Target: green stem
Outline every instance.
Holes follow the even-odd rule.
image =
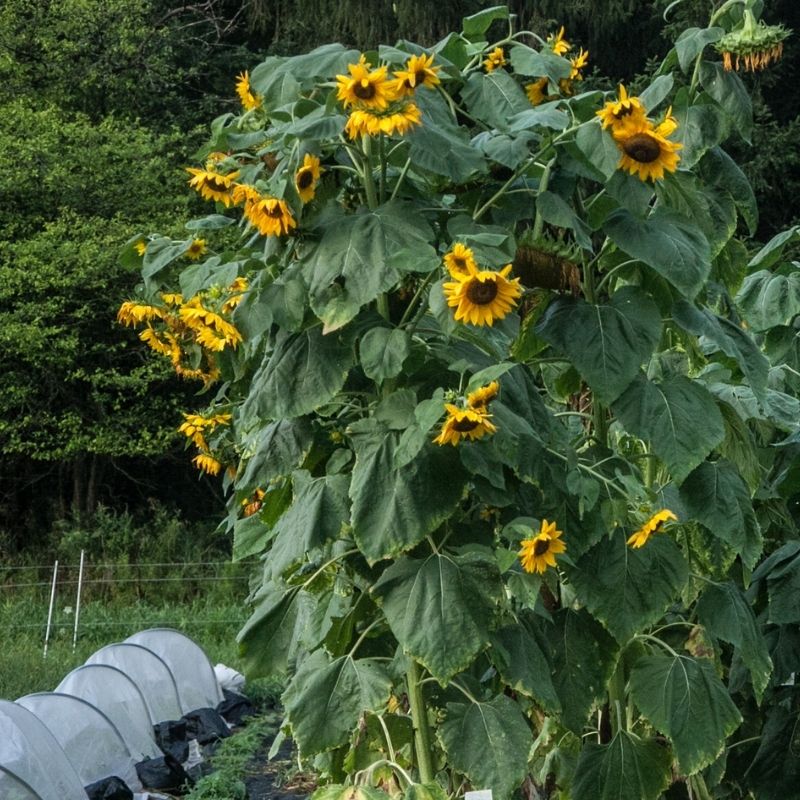
[[[407,323],[412,316],[418,302],[423,292],[436,275],[436,271],[434,270],[428,274],[419,286],[404,313],[398,325],[401,328]]]
[[[735,5],[744,4],[747,0],[728,0],[724,4],[711,15],[707,28],[713,27],[720,17]],[[689,89],[690,97],[694,98],[699,78],[703,54],[703,49],[696,58]]]
[[[372,147],[372,141],[370,135],[364,135],[362,141],[365,160],[363,175],[364,185],[368,206],[372,211],[379,206],[373,174]]]
[[[556,160],[555,156],[547,162],[539,182],[537,196],[547,191],[553,166]],[[532,231],[532,236],[534,240],[538,240],[542,233],[544,221],[537,204],[536,214]]]
[[[385,151],[385,135],[381,132],[379,140],[380,181],[379,187],[380,201],[382,204],[385,199],[386,176],[387,172],[387,163]]]
[[[426,709],[420,683],[419,668],[415,660],[411,657],[407,675],[408,692],[410,708],[414,730],[417,765],[421,783],[433,783],[435,776],[433,767],[431,734],[428,722]]]
[[[390,202],[394,200],[402,183],[411,164],[411,158],[409,157],[406,161],[401,171],[397,181],[390,197]]]
[[[625,708],[625,689],[624,666],[621,659],[620,659],[609,683],[608,690],[609,708],[615,710],[616,714],[616,734],[628,728],[627,711],[623,712],[623,708]]]

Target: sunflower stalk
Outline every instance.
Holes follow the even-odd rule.
[[[555,161],[555,155],[546,164],[539,182],[539,186],[537,192],[537,197],[547,191],[551,174]],[[541,212],[537,205],[532,234],[532,238],[537,241],[541,235],[543,230],[544,222]]]
[[[412,657],[409,661],[409,666],[406,673],[409,703],[414,731],[415,745],[420,782],[424,784],[433,782],[435,778],[433,766],[431,734],[420,679],[418,663]]]

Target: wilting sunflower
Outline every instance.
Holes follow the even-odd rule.
[[[487,72],[491,72],[498,68],[504,67],[507,62],[502,47],[497,47],[487,55],[489,56],[484,60],[483,65]]]
[[[244,200],[244,214],[247,219],[263,236],[277,236],[288,234],[291,229],[296,227],[296,223],[286,202],[278,198],[263,196],[255,189],[249,186],[237,186],[234,192],[234,199],[238,203]]]
[[[338,84],[337,97],[346,108],[353,105],[372,110],[384,110],[395,97],[395,88],[387,78],[387,67],[383,66],[371,71],[370,65],[362,54],[358,62],[347,66],[350,75],[337,75],[336,79]]]
[[[522,293],[518,278],[508,280],[512,267],[510,263],[500,271],[480,270],[473,266],[469,266],[467,275],[458,277],[452,282],[443,283],[443,290],[449,306],[455,308],[455,319],[476,326],[493,325],[494,320],[504,318],[511,310]]]
[[[386,112],[379,114],[363,109],[356,109],[352,111],[345,126],[348,135],[352,140],[365,135],[373,136],[382,133],[386,135],[404,135],[413,127],[421,124],[421,112],[414,102],[405,102],[399,105],[395,104]]]
[[[306,203],[313,199],[317,183],[319,180],[322,170],[320,166],[320,159],[316,156],[309,153],[305,154],[303,163],[297,171],[295,175],[295,186],[303,203]]]
[[[665,172],[675,172],[680,158],[677,152],[683,145],[670,141],[666,138],[677,130],[677,122],[672,116],[669,109],[663,122],[656,126],[646,119],[637,125],[629,124],[614,132],[614,138],[622,154],[618,168],[627,170],[632,175],[637,174],[641,181],[662,180]]]
[[[570,50],[572,46],[564,37],[565,33],[565,29],[562,25],[557,34],[548,36],[547,41],[552,51],[557,55],[562,56]]]
[[[199,470],[210,475],[217,475],[221,470],[222,464],[212,456],[206,453],[201,453],[193,458],[192,461]]]
[[[547,77],[543,77],[532,83],[525,85],[525,89],[527,97],[533,106],[537,106],[547,99],[548,79]]]
[[[233,199],[231,195],[231,189],[239,175],[238,171],[224,175],[209,169],[186,168],[193,177],[189,181],[189,185],[201,194],[204,199],[220,202],[229,207],[233,205]]]
[[[472,409],[486,409],[489,403],[496,399],[499,393],[500,386],[498,381],[492,381],[487,385],[479,388],[467,395],[467,406]]]
[[[252,516],[260,510],[263,504],[263,499],[265,495],[264,490],[257,488],[251,497],[242,500],[243,512],[243,516],[246,517]]]
[[[433,88],[441,82],[437,74],[441,66],[433,66],[434,55],[425,55],[412,56],[408,61],[404,70],[394,71],[397,93],[413,94],[414,90],[421,86]]]
[[[237,76],[236,91],[240,99],[242,106],[248,111],[253,110],[261,106],[262,102],[262,98],[252,93],[249,76],[249,73],[246,71]]]
[[[646,112],[639,98],[634,96],[629,96],[624,86],[620,84],[619,89],[618,101],[607,101],[602,109],[595,113],[601,120],[603,129],[610,128],[614,132],[629,125],[636,127],[646,120]]]
[[[203,256],[207,251],[206,241],[202,238],[198,238],[193,240],[187,249],[186,254],[187,257],[192,260],[197,260]]]
[[[444,255],[444,263],[451,276],[456,279],[462,276],[468,276],[470,273],[470,268],[477,269],[473,251],[461,243],[455,243],[449,252]]]
[[[536,572],[540,574],[544,573],[548,567],[556,567],[555,555],[566,551],[566,544],[559,538],[564,534],[557,527],[555,522],[549,523],[546,519],[542,519],[539,532],[534,538],[522,540],[519,555],[523,569],[530,573]]]
[[[764,69],[781,58],[783,53],[783,42],[792,32],[780,25],[768,25],[761,21],[757,21],[751,9],[747,8],[744,13],[742,25],[739,29],[729,32],[714,45],[723,57],[724,68],[729,71],[733,69],[739,70],[742,63],[747,71],[755,71]]]
[[[484,408],[479,409],[461,408],[448,402],[445,406],[447,416],[439,434],[432,442],[441,446],[448,444],[455,446],[463,439],[468,439],[472,441],[482,438],[485,434],[492,434],[496,432],[496,427],[491,421],[490,416]]]
[[[156,306],[148,304],[142,304],[131,301],[127,301],[122,303],[117,313],[117,321],[127,326],[134,326],[141,323],[163,318],[164,314],[164,310]]]
[[[662,509],[652,516],[636,531],[627,539],[627,544],[633,548],[640,548],[644,546],[652,534],[658,532],[668,520],[677,521],[676,515],[668,509]]]

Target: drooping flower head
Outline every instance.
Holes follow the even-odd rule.
[[[455,308],[455,320],[478,326],[488,325],[492,327],[494,320],[504,318],[515,306],[522,293],[518,278],[508,280],[512,267],[510,263],[500,271],[480,270],[473,266],[468,266],[468,275],[458,277],[452,282],[443,283],[443,290],[449,306]]]
[[[403,70],[394,71],[397,91],[412,95],[414,90],[422,86],[432,88],[441,83],[437,73],[442,67],[433,65],[434,54],[427,55],[423,54],[411,56]]]
[[[560,538],[564,533],[557,529],[556,523],[543,519],[540,524],[539,533],[531,538],[522,540],[519,555],[523,569],[527,572],[531,573],[535,572],[541,574],[545,572],[548,567],[553,567],[557,565],[555,555],[566,551],[566,545]]]
[[[134,326],[141,323],[163,318],[164,314],[163,308],[149,304],[137,303],[133,301],[124,301],[117,312],[117,320],[122,324],[128,326]]]
[[[537,106],[546,100],[548,96],[547,91],[549,81],[547,77],[543,77],[536,81],[525,85],[525,91],[528,99],[533,106]]]
[[[468,276],[470,273],[470,268],[477,269],[477,265],[475,260],[473,250],[460,243],[455,243],[449,252],[444,255],[444,263],[451,276],[456,279],[462,276]]]
[[[628,126],[636,127],[646,120],[646,113],[643,105],[638,97],[629,96],[624,86],[620,84],[618,99],[614,101],[607,101],[602,109],[595,113],[601,119],[602,127],[606,129],[610,128],[613,132]]]
[[[323,170],[320,166],[320,161],[317,156],[307,153],[304,157],[303,163],[297,171],[295,175],[295,186],[300,197],[303,203],[307,203],[314,198],[317,183]]]
[[[364,135],[374,136],[382,133],[386,135],[406,135],[412,128],[421,124],[421,113],[417,105],[413,102],[394,103],[384,113],[377,113],[364,109],[356,109],[352,111],[345,126],[345,130],[351,139],[356,139]]]
[[[218,475],[222,468],[222,464],[210,454],[202,453],[193,458],[192,461],[200,471],[213,476]]]
[[[646,118],[637,125],[628,124],[614,132],[614,138],[621,153],[619,168],[627,170],[631,175],[636,175],[643,181],[663,179],[665,172],[675,172],[680,159],[678,152],[682,145],[667,138],[677,130],[677,122],[669,109],[662,123],[655,126]]]
[[[260,510],[263,504],[263,499],[265,495],[264,490],[257,488],[251,497],[242,500],[243,512],[243,516],[246,517],[252,516]]]
[[[565,29],[562,25],[556,35],[548,35],[547,42],[554,54],[562,56],[570,50],[572,46],[565,38]]]
[[[637,530],[628,538],[627,544],[633,548],[640,548],[644,546],[652,534],[661,530],[667,521],[677,521],[676,515],[668,509],[661,509],[653,515]]]
[[[224,175],[211,169],[186,168],[193,177],[189,179],[189,185],[201,194],[204,199],[220,202],[229,207],[233,205],[233,199],[230,192],[239,175],[238,171]]]
[[[446,403],[445,408],[447,412],[447,416],[439,434],[432,442],[441,446],[448,444],[455,446],[463,439],[468,439],[472,441],[479,439],[488,434],[496,433],[496,427],[491,421],[491,415],[487,413],[486,408],[459,408],[456,404]]]
[[[244,203],[244,215],[253,226],[264,236],[279,236],[288,234],[290,230],[296,227],[296,222],[286,202],[281,199],[263,195],[253,186],[241,184],[236,186],[232,194],[233,201],[237,204]]]
[[[250,82],[248,71],[245,71],[237,76],[236,91],[243,107],[248,111],[256,109],[262,105],[262,98],[252,92]]]
[[[387,66],[382,66],[373,71],[363,54],[357,63],[348,65],[349,76],[341,74],[335,77],[338,85],[337,97],[346,108],[353,106],[374,110],[384,110],[394,98],[394,88],[387,79]]]
[[[488,385],[480,387],[467,395],[467,406],[472,409],[486,409],[491,402],[496,399],[499,393],[500,386],[498,381],[491,381]]]
[[[186,252],[187,257],[192,260],[197,260],[203,256],[207,251],[206,241],[200,237],[192,240]]]
[[[507,63],[505,57],[504,52],[502,47],[497,47],[490,52],[485,60],[484,59],[483,65],[487,72],[491,72],[502,67]]]
[[[752,9],[746,7],[741,27],[726,34],[715,44],[716,50],[722,54],[724,67],[728,71],[734,69],[739,70],[742,64],[747,71],[755,71],[764,69],[782,57],[784,41],[792,32],[780,25],[768,25],[761,21],[756,21]]]

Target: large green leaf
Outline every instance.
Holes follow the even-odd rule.
[[[506,625],[492,634],[491,657],[503,681],[516,690],[536,700],[545,710],[556,713],[560,710],[560,702],[553,686],[550,674],[551,667],[538,641],[525,626],[524,622]]]
[[[304,265],[304,271],[309,287],[311,308],[324,323],[326,332],[337,329],[353,319],[362,307],[396,284],[404,272],[428,272],[438,267],[441,261],[430,243],[432,231],[426,222],[409,206],[394,201],[375,210],[337,218],[326,227],[321,240]]]
[[[680,168],[691,168],[711,149],[717,146],[727,136],[727,127],[724,113],[712,99],[706,98],[707,102],[688,105],[687,87],[683,87],[676,95],[674,106],[674,114],[678,123],[678,128],[672,139],[684,145],[680,153]]]
[[[760,733],[757,752],[745,775],[747,785],[755,791],[755,796],[761,800],[788,800],[794,796],[800,783],[800,759],[797,746],[798,722],[798,711],[775,704],[767,710],[766,723]]]
[[[296,334],[279,332],[274,349],[265,358],[253,377],[249,393],[242,410],[242,415],[246,418],[253,416],[266,420],[303,416],[330,400],[343,386],[352,362],[351,348],[335,335],[324,335],[319,325]]]
[[[353,470],[351,487],[353,535],[359,547],[370,562],[394,556],[414,546],[452,514],[461,498],[466,476],[454,448],[425,445],[410,462],[398,467],[397,457],[401,436],[399,432],[387,431],[368,423],[363,429],[369,432],[358,435],[355,440],[356,460]]]
[[[769,598],[769,621],[778,624],[797,624],[800,620],[800,551],[795,553],[771,570],[767,576],[767,583]],[[794,541],[784,546],[784,552],[791,554]]]
[[[745,174],[732,158],[721,147],[714,147],[707,152],[703,158],[700,165],[704,178],[711,186],[723,189],[731,195],[738,210],[747,224],[750,235],[755,235],[759,219],[757,202],[751,185]]]
[[[387,568],[372,590],[379,602],[394,634],[405,652],[417,659],[443,684],[471,664],[476,655],[489,644],[489,629],[496,604],[503,588],[495,564],[473,554],[458,556],[433,554],[424,560],[402,558]]]
[[[738,325],[731,321],[715,314],[708,308],[698,308],[686,301],[681,299],[674,305],[672,315],[676,322],[689,332],[698,336],[702,336],[729,357],[736,359],[757,398],[763,402],[766,398],[765,392],[769,370],[769,362],[751,336]]]
[[[570,77],[571,66],[568,60],[546,50],[536,50],[525,45],[516,43],[511,47],[509,58],[515,73],[526,76],[535,77],[542,77],[547,76],[555,85],[560,80]]]
[[[241,476],[237,478],[237,490],[249,493],[258,488],[265,489],[274,478],[289,474],[299,466],[309,453],[313,438],[312,426],[307,419],[297,418],[274,421],[260,428],[254,435],[243,441],[243,457],[245,464]]]
[[[648,294],[635,287],[622,287],[605,305],[591,305],[580,299],[564,296],[557,297],[548,307],[536,328],[536,334],[565,354],[583,376],[600,399],[606,403],[613,402],[636,376],[642,363],[650,356],[659,340],[661,327],[659,310]]]
[[[617,209],[605,220],[604,229],[608,236],[621,250],[651,267],[691,300],[700,290],[710,273],[711,255],[709,243],[705,236],[693,221],[667,208],[658,207],[647,218],[638,218],[624,208]]]
[[[592,250],[589,227],[576,213],[570,204],[562,196],[550,191],[541,191],[537,194],[536,201],[537,211],[545,222],[561,228],[571,229],[578,245],[587,250]]]
[[[287,719],[291,727],[292,735],[303,757],[332,749],[347,742],[352,731],[365,711],[380,711],[389,699],[391,688],[391,680],[380,663],[372,659],[354,660],[350,654],[330,661],[324,651],[318,650],[303,661],[283,697]]]
[[[721,460],[714,462],[706,461],[693,470],[680,489],[681,498],[690,517],[697,520],[741,555],[746,564],[752,568],[759,557],[761,536],[758,522],[754,511],[749,488],[734,466],[729,461]]]
[[[291,505],[278,520],[273,529],[274,541],[266,562],[266,568],[275,577],[279,576],[284,570],[302,560],[305,555],[321,547],[327,542],[338,537],[342,527],[348,521],[348,499],[349,474],[343,474],[314,478],[305,470],[293,474],[293,500]]]
[[[379,382],[395,377],[400,373],[403,363],[408,356],[410,347],[408,335],[400,328],[391,329],[382,327],[376,327],[369,330],[363,337],[360,343],[359,349],[361,364],[366,376]]]
[[[698,56],[708,44],[718,41],[725,33],[724,29],[719,27],[703,28],[692,27],[683,31],[676,41],[675,46],[679,64],[684,73],[688,73],[690,67]]]
[[[652,113],[669,95],[672,90],[674,83],[674,79],[673,74],[669,73],[660,75],[645,89],[640,93],[639,97],[648,114],[652,115]]]
[[[679,547],[667,536],[653,536],[644,547],[637,549],[628,547],[624,536],[617,533],[599,543],[583,555],[567,574],[579,598],[594,616],[598,618],[623,646],[635,633],[659,620],[670,605],[676,601],[688,578],[688,565]]]
[[[614,640],[606,631],[585,609],[575,610],[566,608],[553,613],[552,622],[538,621],[537,634],[542,642],[544,651],[550,653],[552,668],[551,677],[563,710],[562,719],[565,726],[574,732],[580,734],[596,701],[605,696],[607,683],[613,672],[617,660],[618,648]]]
[[[587,743],[581,753],[576,767],[572,795],[573,800],[656,800],[672,781],[670,750],[653,740],[642,739],[634,734],[623,730],[618,732],[609,744],[601,745],[591,742]]]
[[[742,718],[723,684],[717,676],[712,661],[695,659],[684,655],[659,655],[641,657],[635,664],[630,676],[630,689],[633,700],[653,726],[671,738],[682,773],[692,774],[713,762],[724,748],[725,740],[741,723]]]
[[[447,703],[447,717],[438,728],[438,735],[450,764],[469,779],[474,786],[491,790],[494,797],[504,800],[522,783],[527,773],[528,754],[533,742],[531,730],[517,703],[506,695],[499,695],[487,702],[463,703]]]
[[[800,237],[800,225],[796,225],[773,236],[771,240],[765,244],[751,260],[748,266],[752,269],[758,268],[767,269],[779,261],[783,256],[783,252],[786,247],[797,242]]]
[[[772,664],[765,640],[757,623],[753,611],[741,590],[732,582],[721,584],[710,584],[706,587],[697,604],[696,609],[700,622],[712,635],[734,645],[750,672],[754,690],[759,703],[768,684],[772,669]]]
[[[723,109],[732,123],[738,130],[745,142],[750,143],[753,126],[753,111],[750,95],[737,72],[732,70],[725,70],[720,62],[705,62],[701,63],[700,78],[703,87],[708,93]]]
[[[653,383],[640,374],[613,405],[614,411],[627,431],[651,443],[654,451],[666,464],[676,481],[680,483],[724,438],[725,430],[720,412],[710,393],[699,384],[681,376],[674,377],[661,384]]]
[[[766,270],[762,270],[747,276],[736,298],[736,302],[748,324],[754,331],[765,331],[775,326],[789,324],[800,311],[800,270],[793,271],[788,274],[774,274]]]
[[[508,7],[503,5],[496,5],[479,11],[462,19],[462,31],[465,37],[471,41],[480,40],[492,24],[496,20],[508,19],[509,13]]]
[[[612,136],[602,130],[598,120],[593,120],[580,126],[576,134],[575,147],[590,172],[594,173],[597,180],[604,181],[610,179],[617,170],[620,160],[620,152]]]
[[[500,68],[489,73],[479,72],[471,74],[462,90],[462,97],[470,113],[479,120],[483,121],[500,130],[508,130],[510,118],[516,114],[530,109],[530,104],[524,92],[510,74]]]

